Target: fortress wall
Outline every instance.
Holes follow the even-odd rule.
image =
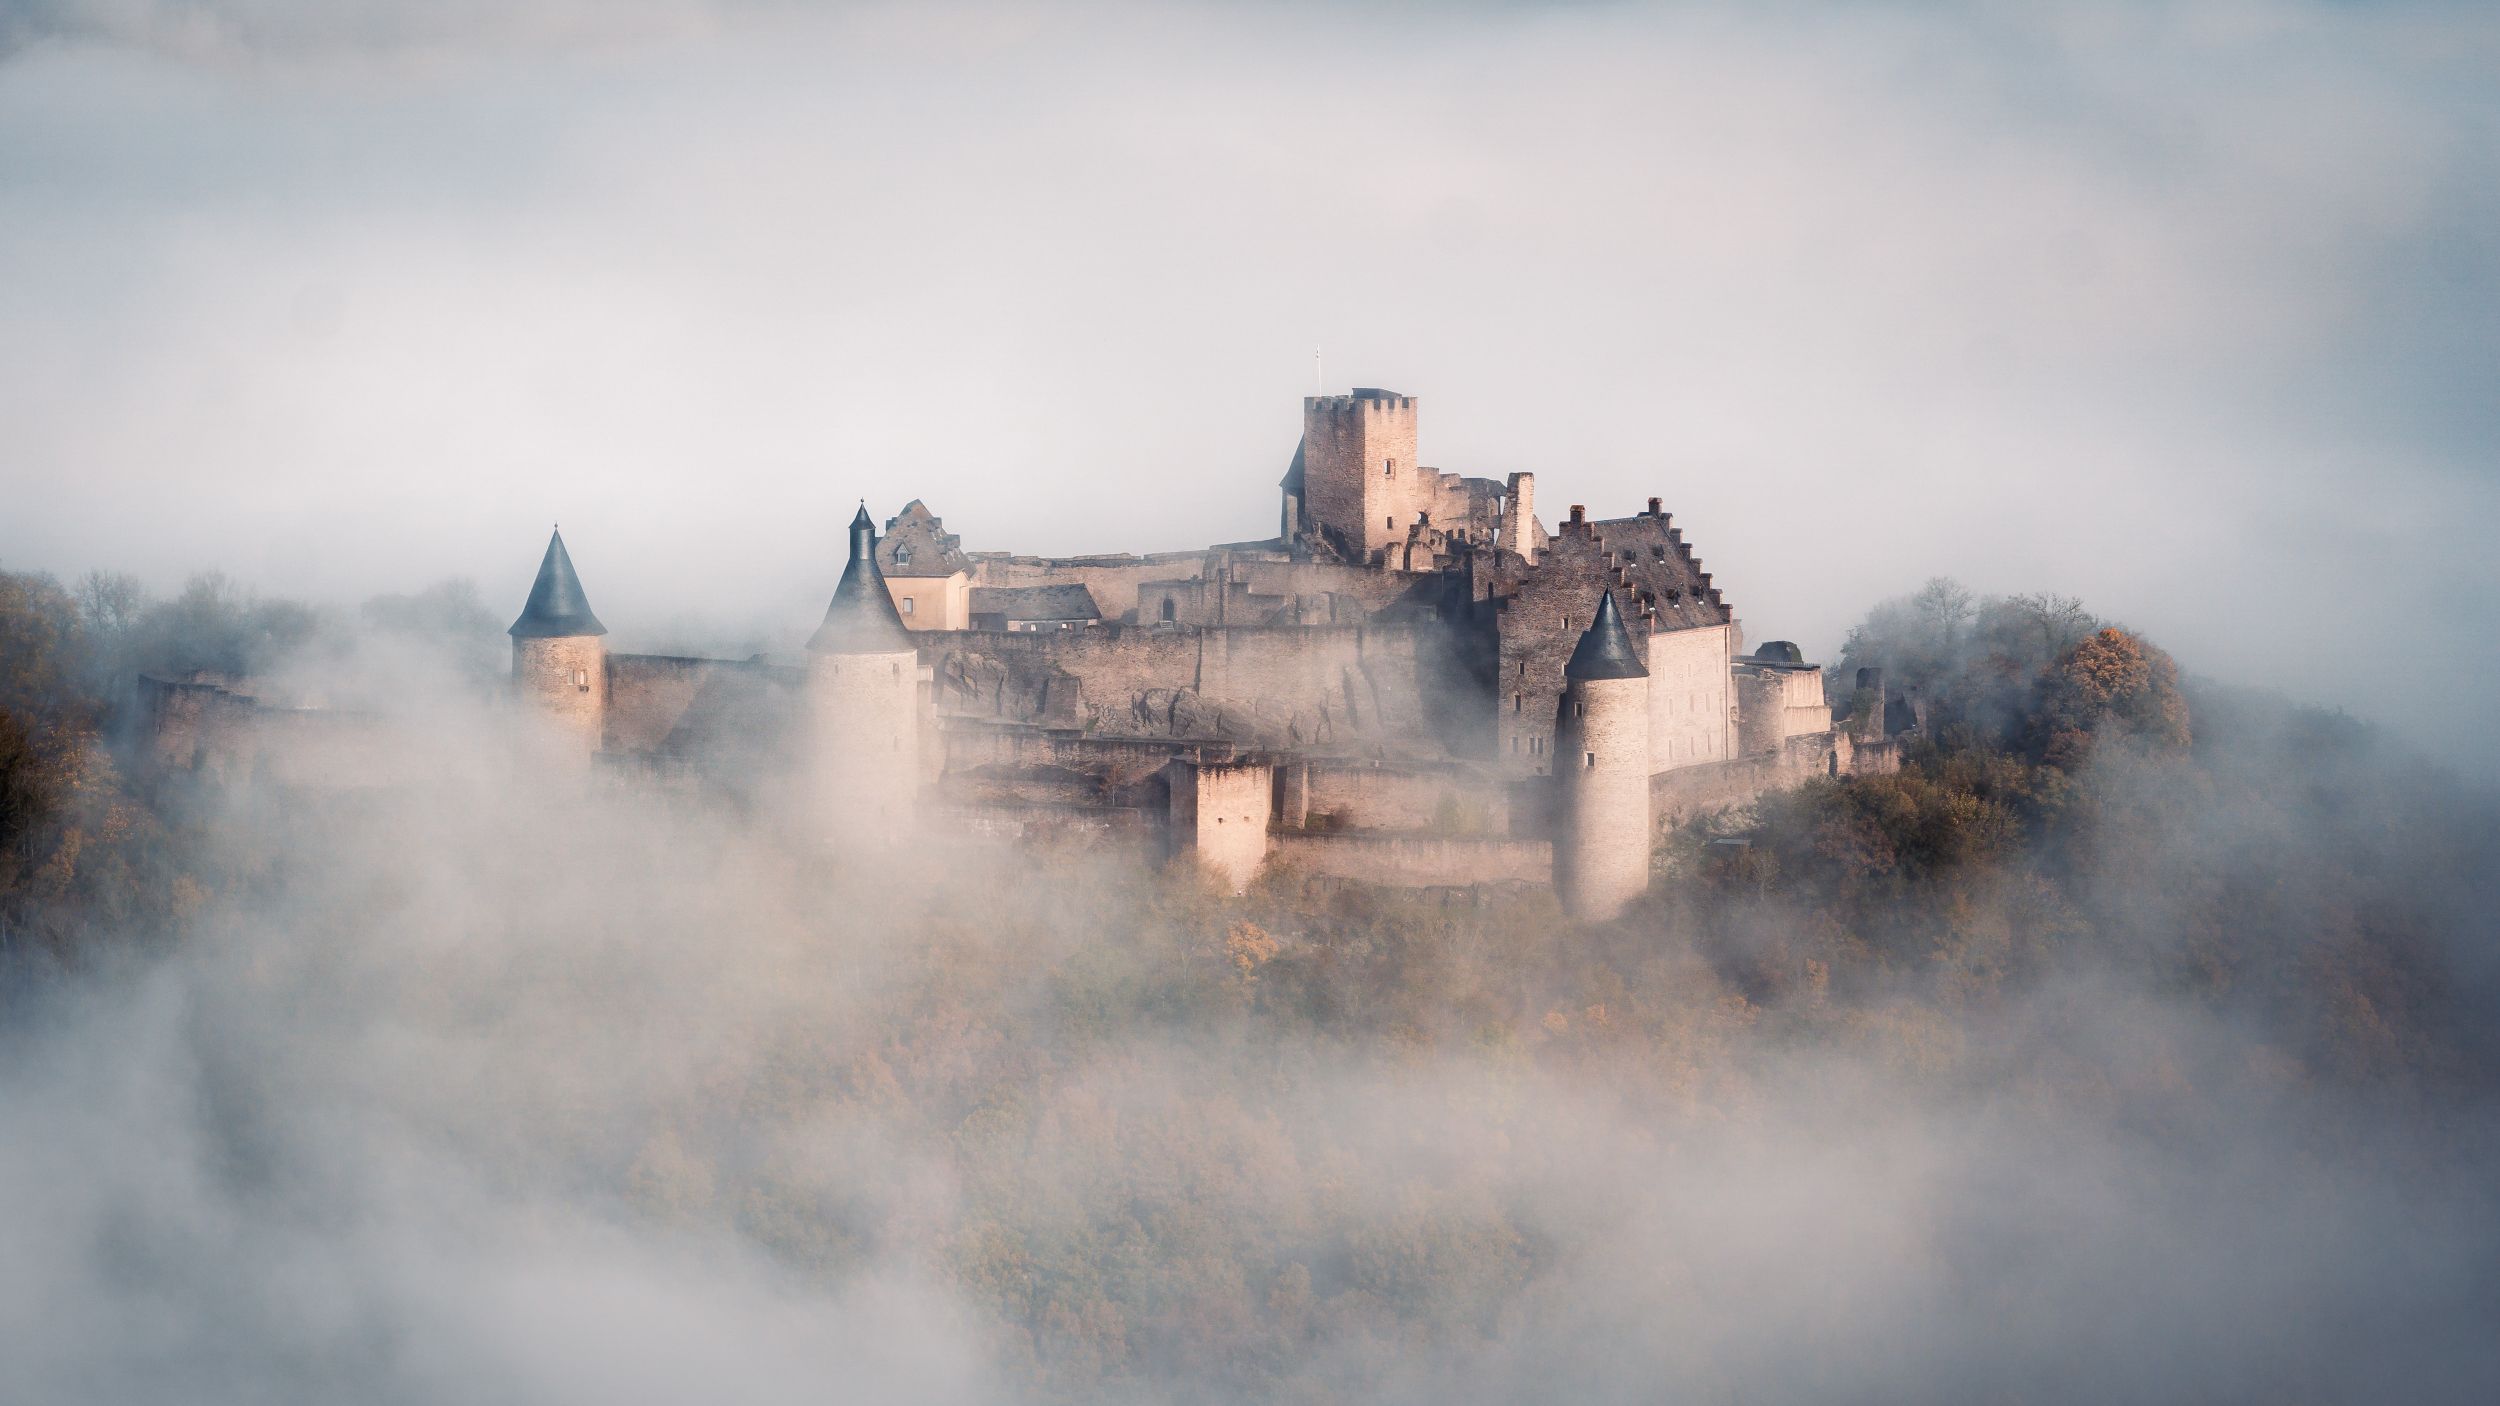
[[[1309,875],[1400,887],[1431,887],[1506,884],[1544,885],[1552,882],[1552,847],[1545,841],[1496,838],[1401,836],[1283,832],[1273,837],[1273,861]]]
[[[1167,741],[1085,737],[1063,732],[1048,732],[954,721],[939,729],[946,772],[951,773],[981,768],[1062,769],[1081,771],[1098,776],[1108,788],[1121,789],[1140,786],[1160,772],[1175,756],[1176,744]]]
[[[1232,573],[1256,594],[1278,596],[1334,594],[1355,598],[1375,610],[1394,603],[1432,579],[1429,573],[1413,573],[1320,562],[1281,562],[1261,561],[1236,563]]]
[[[1650,670],[1650,771],[1656,772],[1726,759],[1733,755],[1732,684],[1729,666],[1730,630],[1723,625],[1657,633],[1650,638],[1647,664]]]
[[[937,661],[941,710],[953,715],[1081,727],[1094,735],[1224,739],[1266,746],[1398,750],[1433,756],[1445,750],[1423,706],[1430,681],[1418,626],[1226,628],[1104,626],[1080,631],[952,636]],[[1071,683],[1080,698],[1063,697]]]
[[[735,666],[735,661],[652,655],[614,654],[607,656],[608,699],[604,746],[611,751],[650,752],[657,750],[678,724],[699,693],[719,670]]]
[[[1889,744],[1868,748],[1855,747],[1844,734],[1826,733],[1785,738],[1773,750],[1659,774],[1650,777],[1652,825],[1660,832],[1699,816],[1747,805],[1764,794],[1792,787],[1814,778],[1834,775],[1875,774],[1899,769],[1898,749]]]
[[[1461,770],[1315,762],[1307,768],[1306,798],[1307,826],[1320,830],[1415,831],[1455,826],[1454,833],[1506,836],[1510,831],[1511,817],[1507,784]]]
[[[975,554],[971,584],[990,587],[1016,587],[1082,583],[1090,591],[1105,621],[1117,621],[1137,610],[1141,585],[1147,582],[1204,576],[1208,553],[1201,551],[1056,559],[995,554]]]
[[[371,714],[314,709],[277,708],[213,684],[168,681],[142,676],[137,682],[142,731],[141,750],[150,764],[236,782],[256,778],[291,786],[334,790],[409,783],[420,779],[418,755],[397,738],[389,721]]]

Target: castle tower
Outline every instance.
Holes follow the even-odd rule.
[[[811,655],[807,688],[813,797],[829,835],[845,842],[881,845],[897,840],[912,814],[918,782],[918,656],[875,558],[875,526],[863,506],[850,524],[850,557],[822,623],[806,646]]]
[[[601,749],[609,695],[603,625],[592,612],[559,531],[553,534],[521,616],[508,629],[513,641],[512,681],[515,693],[534,711],[552,720],[565,738],[585,756]]]
[[[1437,483],[1417,462],[1416,399],[1376,388],[1358,388],[1347,396],[1314,396],[1305,398],[1305,428],[1299,462],[1302,480],[1298,515],[1310,526],[1330,536],[1348,554],[1363,559],[1405,539],[1407,528],[1432,506]]]
[[[1594,619],[1581,637],[1565,669],[1565,686],[1557,716],[1554,773],[1559,791],[1554,855],[1555,887],[1567,911],[1586,922],[1610,919],[1649,885],[1650,832],[1648,672],[1609,592],[1603,596]]]

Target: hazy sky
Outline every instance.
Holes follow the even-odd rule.
[[[924,496],[971,548],[1058,552],[1177,548],[1268,533],[1318,345],[1330,388],[1379,383],[1422,396],[1426,461],[1477,475],[1534,469],[1549,523],[1572,501],[1617,514],[1663,495],[1757,638],[1792,636],[1822,655],[1870,601],[1948,572],[1984,590],[2058,589],[2152,632],[2201,671],[2347,706],[2494,765],[2492,639],[2500,614],[2487,532],[2500,510],[2500,17],[2471,5],[874,6],[0,0],[0,565],[135,570],[160,587],[217,566],[269,591],[348,599],[466,574],[516,610],[555,518],[619,641],[694,615],[803,630],[837,574],[843,519]]]

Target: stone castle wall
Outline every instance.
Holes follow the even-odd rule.
[[[605,738],[608,750],[643,753],[660,751],[705,686],[723,671],[738,667],[737,661],[652,655],[614,654],[607,657],[608,686]]]
[[[1205,551],[1134,555],[1122,554],[1067,558],[1051,558],[992,553],[972,553],[971,585],[987,587],[1019,587],[1068,584],[1086,585],[1106,622],[1135,617],[1138,608],[1140,587],[1149,581],[1177,579],[1204,574]]]
[[[1723,625],[1661,632],[1651,636],[1647,663],[1650,671],[1650,770],[1654,772],[1724,760],[1733,755],[1735,737],[1730,672],[1731,628]]]
[[[1079,729],[1093,736],[1220,740],[1321,752],[1431,756],[1443,754],[1443,735],[1427,705],[1436,694],[1437,655],[1419,627],[1229,628],[1104,626],[1078,631],[952,635],[928,640],[940,715]]]
[[[1306,875],[1401,887],[1467,887],[1493,885],[1542,886],[1552,881],[1554,848],[1547,841],[1504,838],[1284,832],[1273,836],[1271,862]]]

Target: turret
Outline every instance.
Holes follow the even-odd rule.
[[[875,558],[875,528],[863,505],[850,526],[850,557],[822,623],[807,645],[811,656],[807,691],[811,730],[813,791],[827,834],[846,842],[879,844],[893,841],[910,819],[918,781],[918,656]]]
[[[602,623],[593,615],[559,531],[552,535],[524,610],[508,630],[513,642],[512,684],[516,695],[534,711],[554,722],[562,735],[585,756],[601,749],[609,694]]]
[[[1565,686],[1557,715],[1554,773],[1559,793],[1554,854],[1555,887],[1567,911],[1586,922],[1610,919],[1648,886],[1650,833],[1648,672],[1610,593],[1603,595],[1594,619],[1580,638],[1565,670]]]

